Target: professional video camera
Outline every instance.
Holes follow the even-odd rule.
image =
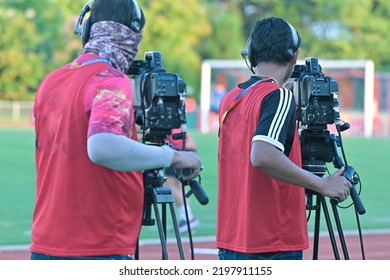
[[[348,129],[350,125],[347,123],[341,124],[339,109],[338,94],[338,83],[331,77],[325,76],[319,63],[317,58],[310,57],[305,59],[305,65],[296,65],[290,78],[295,78],[293,91],[298,101],[298,119],[301,131],[300,135],[302,150],[303,169],[304,168],[316,174],[323,175],[326,170],[325,162],[332,162],[334,158],[334,153],[329,132],[326,125],[335,124],[340,127],[341,131]]]
[[[290,78],[295,78],[293,92],[298,101],[298,119],[299,125],[302,156],[302,167],[307,170],[319,176],[323,176],[327,170],[326,162],[333,162],[334,167],[338,168],[345,167],[343,176],[353,184],[350,193],[354,203],[356,212],[361,215],[365,213],[365,209],[355,188],[360,181],[359,177],[353,167],[347,164],[341,137],[341,132],[349,128],[349,123],[343,123],[340,119],[340,114],[338,96],[338,83],[331,77],[325,76],[316,58],[305,58],[305,65],[296,65]],[[324,197],[317,194],[317,204],[313,208],[312,201],[313,191],[306,190],[307,200],[307,209],[312,210],[320,210],[322,204],[336,260],[340,258],[332,228],[330,217],[327,208]],[[337,210],[338,198],[331,198],[331,202],[338,231],[345,258],[349,258]],[[317,259],[318,255],[319,223],[319,212],[317,212],[315,224],[315,230],[313,255],[313,259]],[[327,128],[331,124],[335,124],[338,135],[331,134]],[[343,159],[338,155],[338,147],[342,149]]]
[[[164,67],[161,53],[155,51],[145,53],[145,60],[135,60],[129,69],[128,74],[131,80],[133,89],[133,106],[135,113],[136,123],[141,131],[142,135],[142,141],[154,145],[170,145],[167,140],[167,136],[172,134],[172,129],[181,128],[181,133],[173,134],[172,138],[176,140],[181,139],[186,140],[186,110],[185,106],[186,84],[178,74],[168,73]],[[179,251],[181,259],[185,257],[181,241],[174,209],[173,206],[174,198],[170,188],[163,186],[166,180],[159,170],[144,170],[144,186],[145,190],[144,209],[142,224],[149,226],[154,225],[157,219],[158,230],[163,251],[163,258],[168,259],[166,239],[166,206],[168,205],[170,211]],[[191,174],[191,169],[175,170],[175,175],[181,182],[184,190],[184,185],[190,185],[190,190],[186,195],[188,198],[192,193],[203,206],[208,203],[208,198],[201,185],[197,180],[183,181],[182,176]],[[152,205],[155,212],[155,219],[151,217]],[[162,204],[162,211],[161,218],[159,211],[158,204]]]
[[[165,139],[167,135],[170,135],[172,129],[181,127],[181,125],[186,123],[185,99],[186,91],[186,83],[182,80],[178,74],[168,73],[164,67],[161,52],[151,51],[153,52],[145,52],[145,60],[135,60],[131,66],[128,72],[133,85],[133,102],[136,115],[136,122],[141,128],[147,140],[154,139],[161,140]]]
[[[298,102],[300,111],[299,120],[302,125],[306,125],[312,127],[326,127],[327,124],[332,124],[340,120],[338,97],[338,84],[332,77],[326,76],[322,72],[317,58],[306,58],[305,65],[296,65],[293,73],[291,77],[296,78],[294,85],[294,93],[298,92]]]

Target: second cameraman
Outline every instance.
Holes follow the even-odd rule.
[[[216,245],[219,249],[219,259],[302,259],[303,251],[309,247],[306,217],[305,188],[330,197],[337,197],[342,201],[348,197],[351,185],[342,175],[342,168],[328,178],[321,178],[301,168],[301,154],[298,131],[296,125],[296,106],[292,92],[282,86],[290,76],[296,63],[300,49],[300,38],[298,32],[284,18],[272,17],[258,21],[252,29],[247,45],[247,53],[251,68],[255,75],[226,94],[222,100],[220,108],[220,128],[218,158],[218,193]]]

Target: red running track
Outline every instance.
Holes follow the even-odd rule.
[[[346,243],[347,251],[350,260],[390,260],[390,231],[386,230],[363,233],[363,250],[362,249],[361,242],[358,235],[346,235],[345,239]],[[187,261],[193,259],[198,260],[218,260],[217,252],[213,238],[194,238],[194,247],[192,256],[187,236],[183,236],[182,239],[184,256]],[[150,241],[140,242],[139,251],[139,260],[162,260],[162,251],[160,241]],[[28,246],[4,246],[0,248],[0,260],[29,260]],[[318,254],[318,260],[335,260],[335,254],[329,236],[325,234],[321,234],[318,244],[319,247]],[[180,260],[180,256],[176,240],[168,241],[168,259],[173,260]],[[304,251],[304,259],[309,260],[313,259],[313,239],[311,238],[309,249]],[[345,257],[338,238],[336,235],[337,244],[337,248],[340,258],[344,261]],[[362,252],[364,251],[364,259]]]

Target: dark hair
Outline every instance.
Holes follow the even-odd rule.
[[[260,62],[282,64],[289,62],[292,59],[295,52],[300,46],[301,39],[298,32],[285,20],[279,17],[269,17],[256,22],[250,34],[250,44],[252,60],[256,65]]]
[[[130,0],[95,0],[91,8],[90,19],[91,17],[91,24],[101,21],[112,21],[120,23],[130,28],[132,19],[131,17],[132,11],[132,6]]]

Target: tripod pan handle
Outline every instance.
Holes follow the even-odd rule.
[[[366,212],[365,208],[361,200],[359,195],[358,194],[354,185],[353,185],[351,189],[350,190],[350,194],[355,205],[356,211],[361,215],[365,214]]]
[[[345,166],[345,171],[344,169],[343,176],[352,184],[352,188],[350,190],[350,194],[353,201],[355,205],[356,211],[361,215],[365,214],[366,211],[364,206],[361,200],[359,195],[356,190],[355,186],[359,181],[358,179],[354,177],[356,173],[355,169],[351,166]]]

